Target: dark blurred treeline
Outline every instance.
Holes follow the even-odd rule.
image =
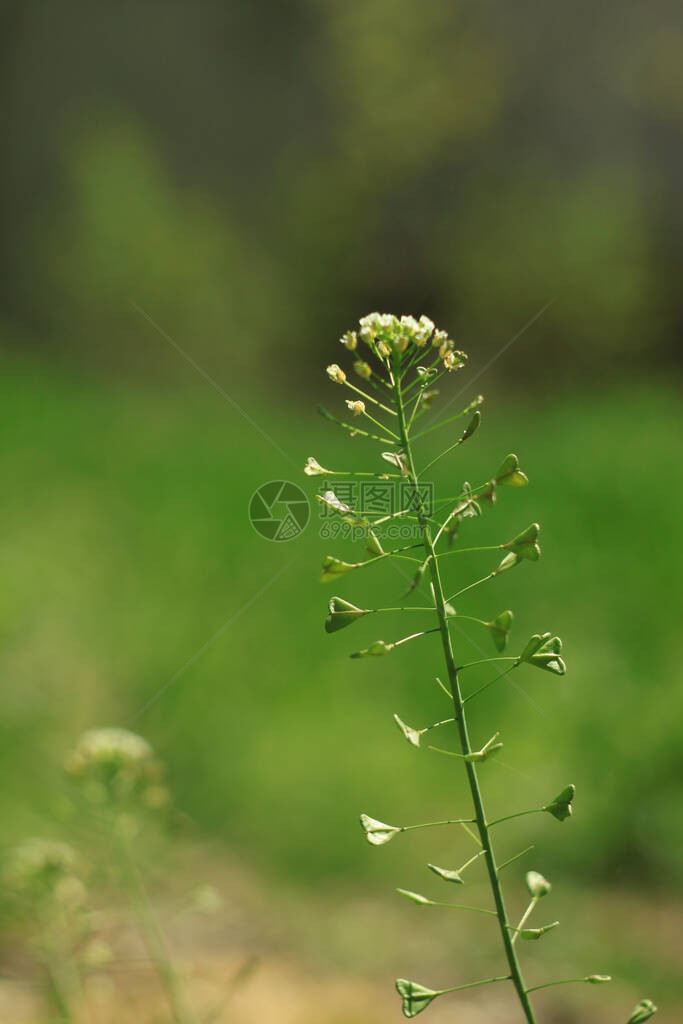
[[[180,373],[180,361],[131,304],[136,303],[210,372],[290,382],[319,367],[351,320],[372,308],[431,313],[483,364],[550,302],[505,363],[505,375],[583,377],[636,363],[671,364],[683,323],[680,287],[683,26],[678,3],[517,1],[365,0],[166,3],[13,3],[4,7],[2,88],[6,112],[0,194],[5,224],[0,281],[6,344],[32,345],[88,365],[125,372]]]

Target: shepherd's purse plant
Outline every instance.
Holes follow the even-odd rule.
[[[494,843],[499,827],[512,818],[545,813],[561,824],[572,816],[575,787],[569,783],[545,803],[492,819],[486,812],[480,778],[503,744],[496,731],[479,747],[471,742],[467,719],[468,703],[513,670],[535,668],[558,676],[565,673],[561,639],[549,632],[534,633],[514,654],[507,654],[513,611],[505,610],[485,621],[461,614],[459,598],[471,590],[493,582],[499,575],[540,556],[538,524],[533,523],[512,538],[495,545],[474,547],[460,544],[461,531],[496,501],[499,490],[524,487],[529,482],[515,454],[506,454],[496,471],[478,486],[464,482],[458,494],[430,503],[424,488],[430,469],[473,437],[481,421],[481,395],[456,414],[425,426],[424,418],[438,394],[437,382],[464,367],[468,358],[429,318],[373,313],[361,319],[358,331],[348,331],[340,342],[354,358],[353,369],[362,387],[352,382],[339,364],[327,366],[328,378],[349,392],[343,419],[321,408],[321,413],[355,438],[381,445],[377,472],[326,469],[313,457],[307,458],[304,473],[325,478],[325,486],[318,498],[328,513],[336,516],[365,541],[365,556],[355,562],[328,555],[323,561],[321,581],[332,583],[382,561],[395,559],[411,583],[401,607],[368,608],[336,595],[330,599],[326,630],[333,633],[373,613],[417,614],[423,624],[428,613],[434,624],[391,642],[381,639],[350,655],[354,658],[384,656],[429,633],[440,634],[446,681],[436,680],[450,704],[448,718],[422,727],[409,726],[396,714],[396,724],[408,743],[420,749],[424,735],[438,729],[457,736],[458,750],[429,747],[463,765],[471,797],[471,808],[460,817],[418,824],[391,825],[362,813],[361,826],[368,843],[379,847],[409,830],[459,825],[475,848],[459,868],[427,865],[446,886],[462,886],[470,866],[484,860],[491,894],[491,907],[466,907],[447,898],[438,901],[405,889],[398,893],[419,906],[441,906],[492,916],[499,930],[505,967],[501,974],[480,980],[464,980],[436,989],[402,978],[395,982],[405,1017],[415,1017],[441,996],[483,985],[508,983],[517,1001],[521,1019],[537,1024],[531,994],[539,989],[577,982],[600,985],[612,979],[599,973],[528,986],[523,976],[518,951],[525,942],[539,940],[558,925],[556,920],[532,927],[530,917],[552,887],[536,870],[525,874],[530,903],[517,924],[509,920],[501,879],[502,871],[532,847],[499,862]],[[360,478],[396,484],[405,504],[389,514],[373,514],[349,498],[348,482]],[[465,663],[453,642],[451,627],[455,620],[472,622],[487,633],[497,654]],[[494,561],[487,573],[450,593],[446,582],[453,555],[468,552],[488,553]],[[418,444],[438,429],[459,423],[460,428],[443,451],[430,457]],[[390,548],[386,539],[396,521],[415,524],[416,543]],[[495,666],[496,675],[477,689],[467,685],[469,668],[484,664]],[[627,1024],[641,1024],[657,1012],[653,1002],[644,999],[633,1010]],[[374,362],[368,363],[359,350],[362,343]],[[419,592],[421,604],[412,603]]]

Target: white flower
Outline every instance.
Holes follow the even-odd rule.
[[[346,375],[342,369],[336,364],[327,365],[326,371],[329,378],[336,383],[344,383],[346,380]]]
[[[347,400],[346,404],[349,409],[355,416],[362,415],[365,411],[365,402],[358,400]]]

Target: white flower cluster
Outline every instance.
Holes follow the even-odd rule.
[[[375,346],[380,356],[387,356],[391,350],[402,352],[412,343],[419,347],[425,347],[434,329],[434,323],[423,314],[418,321],[412,316],[403,316],[399,318],[391,314],[370,313],[359,321],[359,337],[370,346]]]
[[[134,765],[151,760],[153,753],[150,744],[142,737],[126,729],[110,727],[85,732],[79,740],[70,763],[71,772],[78,763],[84,768],[90,764],[104,764],[116,766]]]
[[[158,784],[164,773],[164,766],[154,759],[152,747],[144,738],[128,730],[119,728],[104,728],[88,731],[81,736],[65,767],[68,774],[86,783],[85,794],[94,802],[103,803],[110,799],[118,801],[138,796],[147,807],[157,808],[168,802],[169,796],[166,788]]]
[[[81,904],[85,899],[85,888],[77,875],[78,855],[72,847],[63,842],[38,838],[27,839],[10,852],[4,874],[6,882],[9,888],[25,896],[41,897],[48,894],[65,904],[74,905]]]

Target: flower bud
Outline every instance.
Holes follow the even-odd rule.
[[[422,347],[426,345],[432,332],[435,327],[434,323],[430,318],[425,315],[421,315],[416,329],[414,335],[414,342],[418,347]]]
[[[612,981],[611,976],[594,974],[585,978],[585,982],[592,984],[599,984],[608,983]]]
[[[402,1013],[407,1018],[413,1018],[429,1006],[432,1001],[441,993],[405,979],[396,979],[396,989],[402,1000]]]
[[[354,416],[362,415],[365,411],[365,403],[360,400],[347,400],[346,403],[347,406]]]
[[[329,379],[336,383],[344,383],[346,380],[346,375],[342,369],[336,364],[332,364],[326,367],[326,371]]]
[[[372,368],[368,363],[362,360],[357,360],[353,367],[356,374],[365,380],[369,380],[372,375]]]
[[[349,351],[353,351],[357,348],[358,338],[355,331],[347,331],[340,339],[341,344]]]
[[[484,400],[484,396],[480,394],[467,405],[463,411],[464,416],[465,415],[473,411],[483,404]]]
[[[389,825],[372,818],[365,814],[360,814],[360,820],[361,826],[368,842],[372,845],[378,846],[383,845],[390,841],[394,836],[402,831],[401,828]]]
[[[551,890],[552,886],[541,874],[532,870],[525,875],[525,880],[527,888],[531,896],[535,898],[541,898],[547,895]]]

